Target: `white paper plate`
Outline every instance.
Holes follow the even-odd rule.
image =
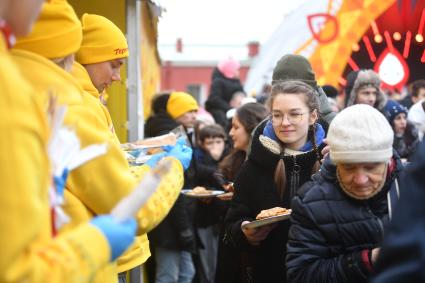
[[[217,190],[209,190],[210,193],[206,194],[191,194],[192,190],[182,190],[181,193],[189,197],[198,198],[210,198],[215,197],[222,194],[226,193],[225,191]]]
[[[251,229],[263,226],[272,224],[273,223],[289,219],[291,214],[291,212],[277,216],[274,216],[266,218],[260,220],[256,220],[246,224],[242,226],[242,228]]]

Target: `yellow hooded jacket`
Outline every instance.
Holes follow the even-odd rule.
[[[0,236],[0,282],[65,283],[90,282],[98,268],[108,262],[110,255],[110,250],[107,240],[98,229],[87,223],[81,225],[70,231],[52,239],[50,207],[48,196],[48,189],[50,181],[49,162],[46,151],[49,132],[45,113],[43,113],[39,98],[44,95],[38,95],[24,79],[7,51],[3,37],[0,34],[0,86],[1,90],[0,99],[0,128],[2,135],[0,142],[0,186],[2,190],[2,195],[0,199],[0,225],[6,229]]]
[[[91,95],[94,99],[95,103],[91,102],[91,107],[99,116],[100,120],[104,121],[105,127],[111,131],[107,134],[111,135],[111,141],[116,142],[118,146],[121,145],[118,138],[113,130],[113,123],[109,112],[106,106],[101,103],[100,98],[100,94],[92,82],[90,76],[84,67],[77,62],[74,62],[72,72],[72,74],[77,80],[86,93]],[[142,234],[137,237],[132,249],[130,249],[117,260],[118,266],[118,272],[123,272],[142,264],[150,257],[149,243],[146,234]],[[157,207],[157,220],[153,222],[152,229],[162,221],[168,213],[174,202],[168,201]],[[140,168],[136,167],[131,167],[132,173],[139,179],[143,174],[145,165]],[[179,189],[178,187],[171,188],[168,190]]]
[[[118,144],[112,140],[111,132],[100,115],[98,110],[93,109],[97,102],[95,98],[82,90],[77,81],[68,73],[49,60],[36,54],[21,50],[13,50],[14,60],[23,68],[23,73],[34,86],[39,89],[49,89],[56,94],[59,103],[69,105],[65,119],[65,124],[76,129],[77,134],[80,138],[82,147],[92,144],[108,143],[108,151],[106,155],[97,158],[71,172],[66,185],[64,210],[72,217],[72,222],[62,230],[66,231],[79,223],[89,220],[93,215],[109,213],[118,201],[130,193],[150,168],[146,166],[135,168],[130,168],[124,155]],[[172,169],[161,181],[159,188],[139,212],[137,217],[142,243],[136,244],[139,249],[135,258],[139,259],[140,255],[144,255],[143,261],[150,256],[146,234],[163,220],[175,201],[183,184],[183,169],[181,164],[177,159],[168,157],[172,162]],[[117,270],[115,264],[107,266],[104,271],[97,274],[95,282],[116,282]]]
[[[99,115],[113,134],[113,139],[120,145],[120,141],[114,131],[113,123],[109,111],[105,105],[100,101],[100,94],[92,82],[90,76],[86,70],[82,65],[75,61],[72,68],[72,75],[78,82],[85,92],[89,94],[96,99],[96,105],[100,105],[93,108],[98,111]]]

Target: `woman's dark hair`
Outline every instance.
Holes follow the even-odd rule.
[[[404,135],[404,138],[406,145],[411,146],[414,142],[418,140],[418,134],[414,124],[411,123],[413,122],[407,121],[406,127]]]
[[[236,114],[246,133],[250,136],[252,132],[259,123],[267,117],[269,113],[266,107],[259,103],[248,103],[243,105],[237,109]],[[233,151],[226,157],[223,160],[219,165],[219,169],[224,176],[228,180],[234,180],[242,164],[246,158],[246,152],[242,150],[233,149]]]
[[[419,95],[419,91],[421,88],[425,88],[425,80],[421,79],[422,80],[417,80],[412,83],[412,96],[417,97]]]
[[[316,111],[319,113],[319,106],[315,92],[313,88],[306,84],[300,81],[286,81],[277,83],[272,86],[272,92],[268,103],[271,112],[274,99],[278,96],[281,95],[293,94],[302,96],[305,103],[309,110],[310,114]],[[285,165],[282,157],[278,162],[276,168],[275,167],[274,180],[280,197],[283,198],[286,186],[287,181],[286,176]],[[315,133],[316,129],[315,123],[309,127],[308,138],[312,143],[317,156],[317,161],[314,165],[312,174],[318,171],[320,167],[320,163],[319,162],[321,158],[319,150],[317,146]],[[281,152],[284,152],[284,144],[280,142],[281,148]]]
[[[243,126],[245,130],[248,134],[251,134],[255,127],[270,114],[267,108],[263,105],[259,103],[253,102],[250,103],[244,104],[244,105],[238,108],[236,112],[236,117],[237,115],[238,119]]]

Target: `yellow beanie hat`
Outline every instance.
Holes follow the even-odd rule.
[[[115,24],[105,17],[93,14],[84,14],[81,19],[83,30],[83,41],[81,47],[76,56],[76,60],[81,64],[90,64],[108,61],[116,59],[128,57],[128,45],[124,34]]]
[[[196,101],[191,95],[184,92],[172,92],[168,100],[167,105],[167,111],[174,119],[182,115],[187,112],[192,111],[197,111],[198,109],[198,105]]]
[[[21,49],[33,52],[49,59],[62,58],[77,52],[80,47],[82,39],[82,29],[81,24],[72,7],[68,4],[66,0],[47,0],[43,5],[40,15],[33,28],[32,32],[28,35],[18,39],[14,48]]]

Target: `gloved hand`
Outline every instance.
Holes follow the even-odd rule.
[[[154,168],[160,160],[166,156],[167,156],[167,152],[162,152],[155,154],[146,162],[145,161],[145,165],[147,165],[151,168]]]
[[[183,138],[179,138],[177,141],[176,145],[171,147],[171,146],[164,147],[165,150],[168,151],[168,156],[174,157],[179,160],[184,168],[184,170],[187,170],[190,165],[190,164],[192,157],[192,149],[189,147],[185,145],[185,141]]]
[[[113,261],[123,253],[133,243],[135,236],[137,225],[136,221],[133,219],[128,220],[122,223],[118,223],[111,215],[101,215],[94,218],[89,222],[101,231],[104,235],[108,241],[111,249],[111,261]]]
[[[58,177],[59,176],[54,176],[53,178],[57,194],[61,197],[63,197],[64,193],[64,189],[67,179],[69,171],[66,167],[62,173],[62,176]]]

